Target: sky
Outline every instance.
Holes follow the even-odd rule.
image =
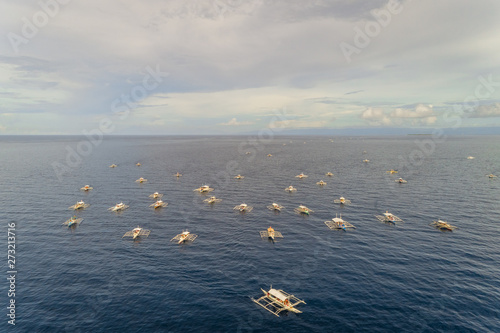
[[[475,127],[500,127],[500,0],[387,1],[375,0],[153,0],[146,1],[46,0],[3,0],[0,7],[0,135],[25,134],[70,135],[100,130],[106,134],[239,134],[267,130],[318,130],[359,129],[360,135],[365,128],[404,128],[427,131],[444,128]]]

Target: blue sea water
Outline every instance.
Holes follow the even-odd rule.
[[[500,151],[499,136],[451,137],[423,148],[415,143],[431,137],[277,137],[265,139],[241,137],[109,137],[58,176],[52,163],[67,164],[68,149],[76,150],[81,137],[0,137],[0,216],[6,236],[7,223],[16,222],[16,329],[25,332],[423,332],[500,332],[500,178],[489,179],[486,174],[500,174]],[[305,300],[307,304],[299,306],[303,313],[276,317],[251,301],[271,285]],[[74,229],[61,224],[74,214],[67,208],[82,199],[91,206],[77,214],[84,221]],[[346,232],[329,230],[324,223],[339,214],[357,228]],[[192,191],[203,184],[209,184],[223,201],[212,206],[202,202],[206,196]],[[139,225],[152,231],[149,237],[140,241],[123,240],[121,235]],[[169,239],[186,229],[200,236],[192,244],[178,245]],[[260,239],[259,232],[271,225],[285,237],[276,243]],[[405,221],[393,226],[379,222],[374,216],[388,210]],[[428,225],[439,217],[460,228],[452,232],[441,232]],[[147,196],[158,190],[169,206],[155,211],[147,206],[155,201]],[[309,216],[298,216],[292,210],[302,203],[315,211]],[[252,212],[242,215],[231,208],[243,202],[254,207]],[[118,214],[106,209],[122,201],[131,207]],[[4,311],[6,312],[8,283],[4,280],[0,287]],[[274,213],[265,208],[274,201],[286,207],[281,213]],[[343,208],[332,201],[343,195],[353,203]],[[87,183],[95,188],[87,193],[78,190]],[[289,184],[297,188],[296,194],[283,191]],[[394,183],[397,176],[409,180],[406,184]],[[301,180],[294,177],[302,171],[310,177]],[[135,183],[140,176],[149,179],[145,184]],[[399,169],[398,175],[386,174],[389,169]],[[315,183],[322,179],[328,183],[322,188]],[[239,173],[246,177],[240,181],[232,178]],[[8,326],[5,314],[3,328]],[[331,170],[333,177],[324,176]]]

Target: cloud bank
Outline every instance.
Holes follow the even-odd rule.
[[[500,82],[500,44],[496,42],[500,25],[500,2],[491,0],[475,3],[464,0],[425,1],[257,0],[152,0],[145,3],[128,0],[118,2],[43,0],[39,2],[4,1],[0,13],[0,83],[0,134],[77,134],[96,127],[102,117],[113,117],[117,134],[202,134],[234,133],[265,128],[269,119],[261,116],[265,110],[287,109],[291,128],[332,128],[372,126],[428,127],[443,126],[442,115],[450,106],[447,101],[462,101],[473,93],[479,76],[492,75],[494,82]],[[463,126],[480,126],[487,117],[489,126],[500,126],[499,105],[480,102],[475,113],[463,122]],[[139,94],[148,66],[169,74],[155,89],[148,89],[136,100],[122,100],[133,93]],[[383,27],[372,13],[385,11],[391,3],[401,9]],[[347,43],[357,46],[364,37],[364,45],[347,61],[339,45]],[[114,114],[117,99],[129,108],[130,116],[125,119]],[[500,99],[500,87],[492,83],[487,100]],[[366,28],[380,25],[377,34]]]

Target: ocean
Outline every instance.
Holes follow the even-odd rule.
[[[500,178],[487,178],[490,173],[500,176],[500,141],[498,136],[449,137],[435,141],[431,136],[370,137],[224,136],[136,136],[108,137],[94,144],[78,136],[0,136],[1,221],[5,232],[2,242],[7,241],[7,225],[15,222],[16,244],[16,330],[24,332],[423,332],[500,332]],[[272,285],[304,300],[300,314],[290,313],[277,317],[251,301]],[[75,214],[84,220],[75,229],[61,225],[75,213],[67,208],[82,199],[91,206]],[[331,230],[323,223],[339,215],[357,228],[346,231]],[[135,241],[121,237],[138,225],[152,231],[148,238]],[[194,242],[180,245],[169,240],[186,229],[199,236]],[[8,325],[8,280],[0,284],[5,329]],[[259,232],[271,226],[285,237],[274,243],[260,237]],[[156,211],[148,206],[155,201],[148,196],[158,190],[169,205]],[[375,216],[388,211],[404,220],[396,225],[379,222]],[[459,228],[451,232],[442,232],[429,225],[439,218]],[[206,196],[192,190],[206,183],[216,190]],[[243,202],[255,208],[245,215],[232,209]],[[131,207],[115,214],[107,209],[121,201]],[[293,212],[301,203],[314,211],[307,217]],[[276,201],[286,208],[276,214],[265,207]],[[202,201],[212,194],[223,200],[211,206]],[[333,201],[342,195],[352,203],[343,207]],[[86,183],[94,188],[91,192],[79,191]],[[284,192],[290,184],[298,189],[295,193]],[[394,182],[399,176],[407,180],[404,185]],[[149,180],[141,184],[135,182],[140,176]],[[294,177],[302,172],[309,177],[302,179]],[[322,187],[315,184],[321,179],[328,183]],[[239,180],[232,178],[239,173],[246,178]],[[4,274],[10,271],[4,259]],[[386,173],[393,168],[398,174]]]

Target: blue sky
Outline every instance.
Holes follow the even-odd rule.
[[[500,19],[500,2],[495,0],[475,2],[464,0],[423,1],[249,0],[94,1],[42,0],[38,1],[3,1],[0,5],[0,29],[3,37],[0,42],[0,134],[78,134],[98,128],[103,119],[110,120],[114,126],[111,134],[233,134],[257,131],[274,124],[289,129],[325,129],[378,127],[431,128],[500,126]]]

